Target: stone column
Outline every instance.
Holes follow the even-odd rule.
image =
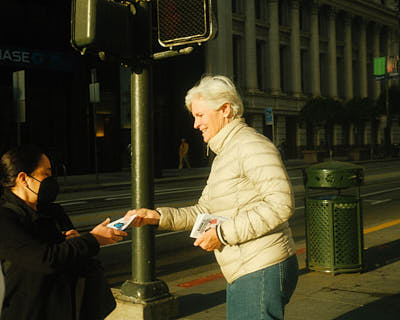
[[[279,26],[279,22],[278,18],[279,14],[278,9],[278,0],[269,0],[268,3],[268,9],[270,25],[268,34],[269,38],[269,63],[270,67],[269,71],[270,81],[270,86],[271,95],[279,95],[281,90],[280,85],[280,47]]]
[[[330,8],[328,15],[328,88],[329,96],[335,98],[337,97],[337,69],[336,38],[336,11],[334,8]]]
[[[218,36],[212,41],[207,42],[206,46],[206,72],[212,74],[222,74],[227,76],[233,78],[233,54],[232,49],[233,45],[232,36],[232,10],[231,1],[219,1],[218,6],[219,6],[218,15],[218,23],[224,27],[218,29]]]
[[[246,88],[250,91],[256,91],[258,87],[257,80],[257,72],[262,72],[262,70],[257,70],[256,40],[255,10],[255,0],[247,0],[245,3],[245,14],[246,18],[245,25],[245,43],[246,79]]]
[[[364,98],[368,96],[367,70],[367,49],[366,40],[367,42],[366,35],[366,23],[365,19],[361,18],[360,19],[360,23],[359,46],[359,50],[358,54],[359,62],[359,72],[360,94],[360,98]]]
[[[300,36],[299,13],[299,0],[290,0],[291,22],[291,28],[290,45],[291,67],[291,89],[293,96],[298,97],[301,93],[301,73]]]
[[[353,88],[353,79],[352,56],[352,32],[351,28],[352,20],[352,16],[349,14],[345,14],[344,29],[345,36],[344,43],[344,92],[346,100],[352,99],[354,95]]]
[[[380,53],[380,34],[381,26],[377,24],[376,23],[373,29],[373,58],[376,58],[381,56]],[[381,92],[381,82],[379,81],[375,81],[374,91],[373,94],[373,98],[376,99],[378,98]]]
[[[311,9],[311,20],[310,31],[311,35],[310,44],[310,50],[311,72],[311,91],[313,96],[321,96],[320,81],[320,59],[319,40],[318,17],[318,13],[319,9],[318,4],[319,3],[313,2]]]

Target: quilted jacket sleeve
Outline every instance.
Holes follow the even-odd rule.
[[[252,240],[286,227],[286,223],[294,211],[294,199],[291,184],[278,152],[274,145],[268,140],[254,134],[252,138],[238,146],[235,151],[238,161],[240,161],[241,174],[247,179],[256,196],[251,202],[240,208],[238,214],[231,220],[223,223],[220,229],[226,242],[231,245],[234,245]]]
[[[207,185],[202,193],[201,199],[200,197],[198,204],[191,206],[180,208],[164,207],[156,208],[161,214],[159,226],[159,230],[191,230],[198,214],[203,213],[209,213],[206,204]]]

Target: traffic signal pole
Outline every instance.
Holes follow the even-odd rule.
[[[142,20],[143,32],[147,31],[147,39],[144,43],[143,58],[132,68],[131,79],[131,113],[131,182],[132,208],[154,208],[153,141],[153,110],[151,98],[151,65],[147,59],[151,53],[151,11],[150,4],[145,1],[140,1],[136,10],[141,11],[138,15]],[[144,226],[139,228],[132,228],[132,277],[121,286],[121,293],[131,298],[137,303],[145,303],[170,296],[167,285],[162,281],[155,278],[155,247],[154,226]]]
[[[171,50],[152,54],[152,19],[151,4],[156,0],[72,0],[71,21],[71,45],[82,54],[95,53],[103,60],[116,60],[131,66],[131,132],[132,208],[154,208],[153,143],[152,71],[151,66],[153,61],[192,53],[193,47],[181,48],[189,44],[199,44],[214,38],[217,28],[212,13],[216,4],[213,0],[157,1],[158,42]],[[112,320],[144,319],[153,320],[163,320],[173,318],[177,313],[177,298],[170,295],[167,285],[155,277],[155,239],[153,225],[132,229],[132,278],[123,284],[120,291],[116,290],[117,308],[107,319]],[[182,47],[173,51],[173,47]]]

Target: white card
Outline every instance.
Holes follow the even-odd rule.
[[[108,224],[107,227],[113,228],[119,230],[125,230],[135,218],[136,216],[137,215],[132,215],[130,219],[126,222],[124,221],[124,217],[114,221]]]

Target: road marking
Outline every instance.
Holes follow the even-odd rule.
[[[388,189],[374,192],[368,193],[361,195],[361,198],[367,197],[369,196],[378,195],[386,193],[393,191],[395,191],[400,190],[400,187],[395,187],[397,188]]]
[[[223,278],[223,277],[222,273],[216,273],[218,274],[213,274],[205,277],[196,279],[191,281],[178,284],[176,285],[180,287],[188,288],[202,284],[212,281],[217,280]]]
[[[90,200],[99,200],[101,199],[109,201],[114,200],[128,199],[132,197],[132,193],[124,193],[111,197],[109,197],[105,198],[105,195],[89,197],[75,199],[73,200],[63,200],[55,201],[56,203],[64,205],[71,205],[76,204],[87,203],[89,199]],[[202,187],[184,187],[180,188],[176,188],[164,190],[159,190],[154,192],[154,195],[164,195],[176,193],[182,193],[190,191],[200,191],[204,188]]]
[[[87,201],[74,201],[70,202],[64,201],[66,202],[62,201],[57,201],[57,203],[62,205],[63,206],[77,205],[80,204],[86,204],[89,202]]]
[[[123,199],[127,199],[131,198],[131,195],[124,195],[126,196],[120,195],[122,196],[110,197],[103,199],[106,201],[119,200]]]
[[[398,220],[395,220],[382,224],[372,227],[366,229],[365,228],[363,233],[366,234],[377,231],[390,227],[396,225],[400,224],[400,219],[396,219]]]
[[[377,200],[370,203],[372,206],[375,205],[384,203],[392,201],[392,199],[386,199],[382,200]]]
[[[224,278],[223,274],[221,273],[216,273],[218,274],[214,274],[200,278],[190,281],[178,284],[177,285],[177,286],[185,288],[188,288],[203,284],[209,282],[223,278]],[[306,252],[306,248],[302,248],[296,251],[296,255],[299,255],[305,252]]]

